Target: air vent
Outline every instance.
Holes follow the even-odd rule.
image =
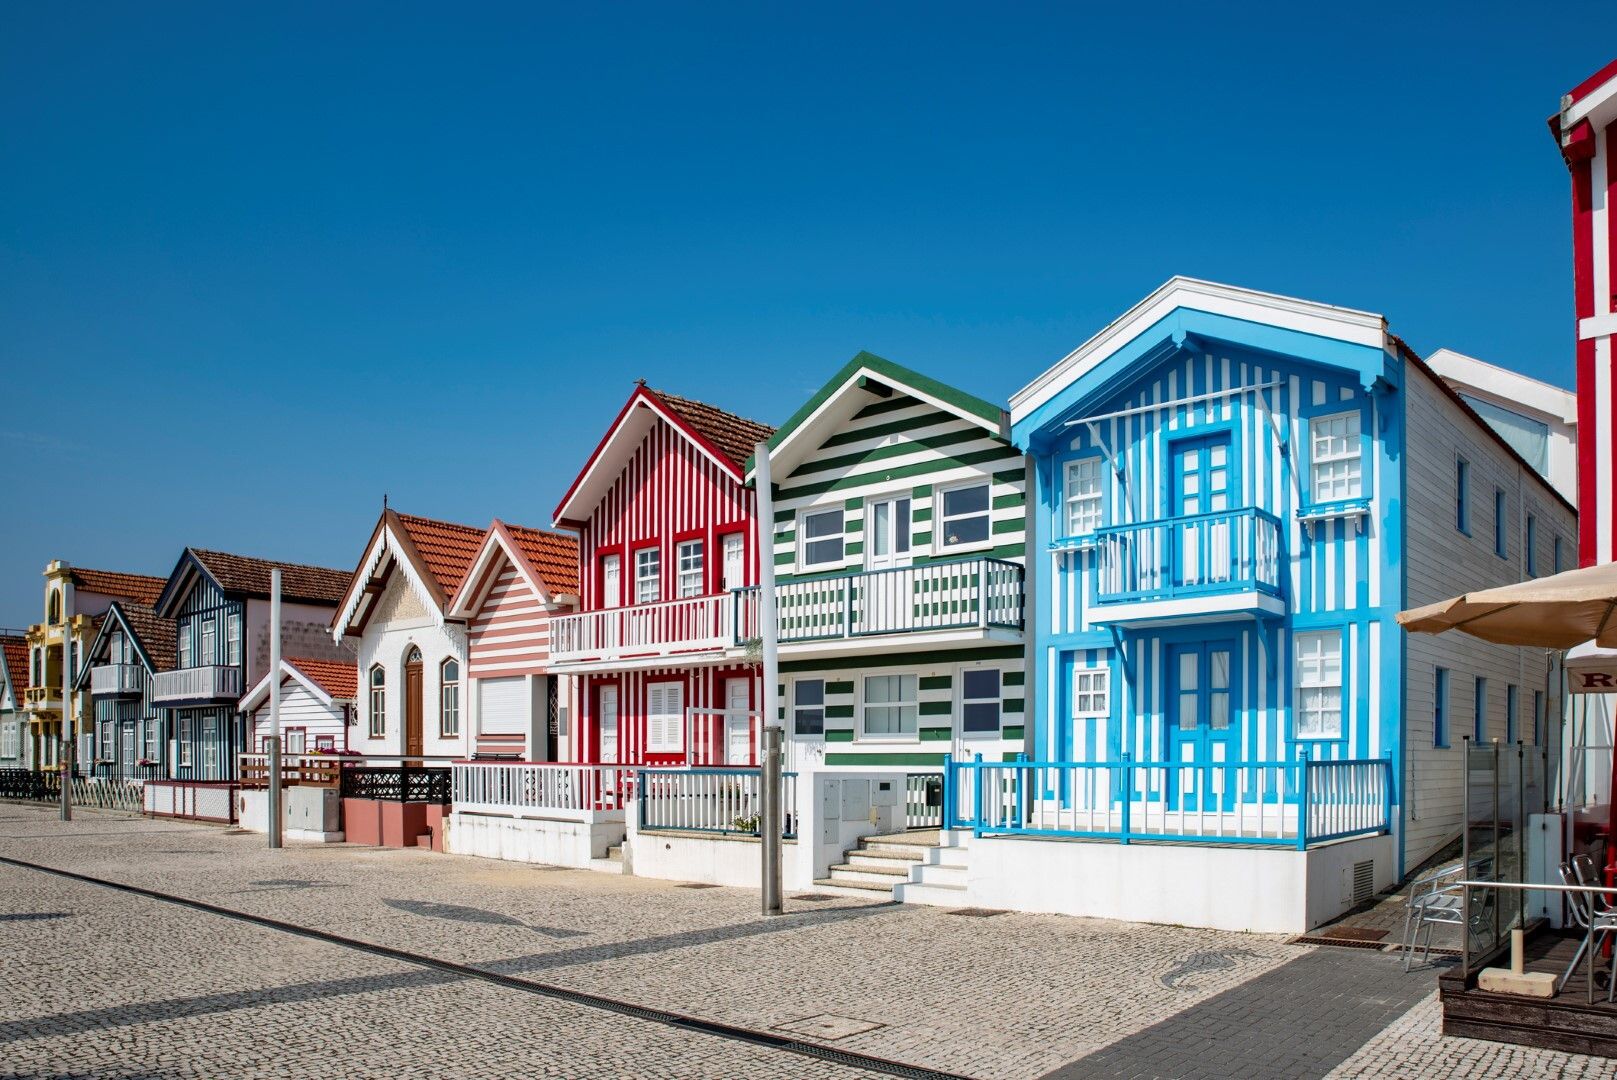
[[[1352,902],[1356,905],[1367,901],[1373,898],[1375,892],[1374,885],[1374,861],[1367,860],[1355,863],[1353,867],[1352,882]]]

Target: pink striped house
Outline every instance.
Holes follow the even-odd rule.
[[[703,403],[653,390],[639,383],[555,511],[555,525],[578,532],[580,611],[552,620],[551,671],[578,676],[580,720],[576,761],[635,764],[751,764],[755,759],[761,671],[748,641],[753,637],[749,588],[757,581],[757,535],[754,492],[744,484],[745,461],[773,429]]]
[[[461,585],[448,607],[449,616],[467,625],[467,664],[472,752],[475,757],[524,757],[536,761],[556,761],[568,756],[565,736],[574,707],[573,680],[554,677],[550,669],[552,617],[576,607],[578,590],[577,540],[570,536],[511,525],[496,519],[488,530]]]

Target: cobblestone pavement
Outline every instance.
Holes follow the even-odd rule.
[[[1153,1035],[1195,1018],[1230,1056],[1232,1077],[1244,1062],[1272,1059],[1272,1039],[1246,1034],[1266,1007],[1283,1014],[1288,1001],[1222,996],[1272,973],[1277,980],[1335,965],[1354,972],[1390,958],[1378,953],[1293,946],[1276,937],[1021,914],[972,919],[936,909],[846,899],[788,900],[786,917],[764,920],[754,890],[680,887],[668,882],[401,850],[298,844],[271,853],[261,835],[231,834],[215,827],[82,812],[73,823],[58,823],[47,809],[0,803],[0,854],[157,889],[459,962],[750,1028],[770,1029],[830,1014],[846,1029],[817,1036],[837,1047],[993,1080],[1110,1075],[1102,1051],[1149,1048]],[[1293,1075],[1319,1076],[1338,1065],[1360,1069],[1342,1075],[1407,1075],[1388,1063],[1474,1044],[1422,1029],[1400,1030],[1417,1012],[1398,1015],[1433,989],[1431,969],[1404,974],[1383,963],[1371,973],[1387,990],[1343,997],[1342,1044]],[[1549,1075],[1582,1075],[1583,1059],[1514,1048],[1509,1052]],[[264,954],[279,959],[309,945],[281,935],[268,940]],[[62,924],[48,920],[4,925],[0,934],[31,933]],[[1176,1075],[1168,1065],[1144,1055],[1137,1075]],[[594,1011],[580,1030],[623,1024],[623,1019]],[[1440,1075],[1499,1076],[1480,1055],[1478,1070]],[[710,1075],[796,1075],[745,1068]],[[327,1017],[332,1005],[316,1001],[305,1015]],[[530,1010],[554,1012],[553,1003],[528,998]],[[181,922],[205,917],[171,908]],[[480,994],[509,993],[482,985]]]
[[[98,1078],[343,1078],[642,1077],[862,1077],[872,1075],[816,1060],[523,993],[37,872],[0,865],[0,1076]]]

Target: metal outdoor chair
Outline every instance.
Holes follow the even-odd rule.
[[[1557,984],[1557,992],[1563,989],[1581,960],[1588,956],[1588,981],[1586,989],[1589,1003],[1593,1003],[1594,981],[1594,955],[1598,950],[1602,936],[1617,933],[1617,909],[1609,905],[1595,906],[1592,894],[1572,891],[1567,896],[1575,924],[1584,931],[1584,935],[1570,963]],[[1585,884],[1574,863],[1560,863],[1559,874],[1563,884],[1572,887]],[[1617,988],[1617,979],[1608,979],[1607,991],[1608,1003],[1613,1001]]]
[[[1425,935],[1423,963],[1430,959],[1431,939],[1436,927],[1442,925],[1460,926],[1464,918],[1464,892],[1457,884],[1463,877],[1463,864],[1457,863],[1433,872],[1413,882],[1408,895],[1402,939],[1403,965],[1405,973],[1409,970],[1415,948],[1423,931]]]

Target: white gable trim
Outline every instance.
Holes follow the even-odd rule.
[[[388,559],[404,573],[406,581],[427,610],[432,613],[435,625],[442,626],[445,620],[445,614],[432,594],[415,570],[410,559],[398,557],[399,542],[391,526],[385,526],[378,534],[359,569],[355,574],[332,634],[334,640],[340,644],[346,632],[352,628],[359,603],[365,592],[365,585],[381,570],[384,559]]]
[[[1128,344],[1144,330],[1180,308],[1188,308],[1384,350],[1389,345],[1382,315],[1189,278],[1176,276],[1135,305],[1010,398],[1013,425],[1059,394],[1062,390]]]
[[[509,541],[501,528],[497,524],[488,534],[450,607],[449,614],[453,618],[470,619],[480,611],[499,576],[493,572],[496,558],[502,558],[512,564],[521,578],[526,582],[547,608],[554,609],[559,606],[532,569],[525,556]],[[480,582],[475,595],[468,592],[469,588]]]
[[[334,709],[336,700],[321,687],[310,679],[290,662],[283,659],[281,663],[282,678],[289,676],[304,687],[325,707]],[[240,712],[250,714],[265,703],[269,695],[271,675],[266,674],[241,700],[238,706]]]

